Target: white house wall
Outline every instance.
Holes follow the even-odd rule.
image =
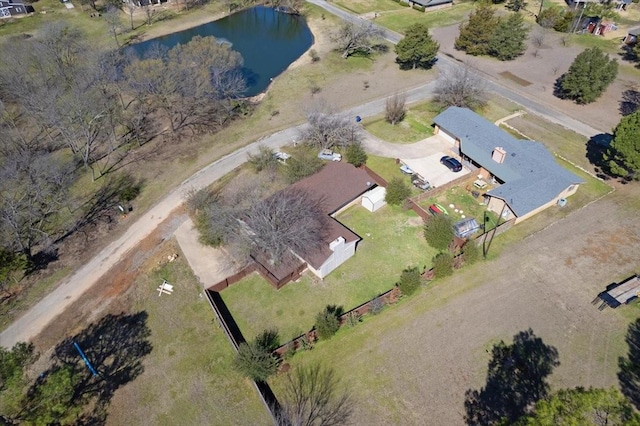
[[[309,270],[322,279],[354,255],[357,241],[352,241],[354,242],[344,243],[336,246],[332,254],[317,270],[310,266],[309,265]]]

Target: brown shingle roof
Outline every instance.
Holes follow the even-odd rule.
[[[357,168],[348,163],[338,162],[329,162],[317,173],[301,180],[293,185],[294,187],[306,190],[314,195],[322,198],[324,208],[327,214],[332,214],[374,186],[374,181],[364,169]]]

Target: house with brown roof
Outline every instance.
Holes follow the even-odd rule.
[[[323,278],[355,254],[356,247],[361,238],[337,220],[336,215],[347,208],[359,202],[362,196],[376,186],[372,178],[365,170],[344,162],[329,162],[317,173],[294,184],[293,187],[307,191],[322,200],[323,209],[330,217],[323,247],[319,250],[309,253],[297,253],[298,257],[307,263],[309,270],[317,276]]]
[[[357,168],[350,164],[341,162],[327,162],[320,171],[313,175],[303,179],[292,185],[293,188],[306,191],[321,202],[322,209],[328,216],[323,243],[319,249],[302,253],[294,253],[297,262],[274,263],[269,261],[267,254],[259,251],[252,253],[251,257],[258,271],[276,287],[280,288],[288,282],[299,277],[300,273],[306,268],[322,279],[354,255],[361,237],[342,224],[336,219],[336,215],[360,201],[362,196],[371,192],[377,186],[366,170]]]

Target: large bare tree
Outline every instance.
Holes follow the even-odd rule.
[[[367,55],[371,54],[382,42],[384,34],[383,30],[370,22],[357,23],[345,22],[340,28],[333,38],[338,45],[338,49],[342,51],[342,57],[346,58],[357,53]]]
[[[385,106],[385,117],[386,121],[393,125],[397,124],[404,119],[406,112],[406,93],[397,93],[387,98]]]
[[[332,112],[330,108],[321,102],[312,106],[309,110],[307,114],[308,125],[303,128],[300,132],[300,140],[301,140],[317,148],[323,148],[345,147],[351,144],[361,142],[362,138],[361,126],[355,121],[355,117],[350,117],[346,115]]]
[[[230,49],[228,45],[219,43],[212,37],[195,37],[186,45],[178,45],[166,53],[160,50],[146,59],[134,60],[125,70],[132,93],[135,98],[159,113],[167,123],[172,133],[188,130],[195,132],[216,130],[228,122],[233,116],[234,103],[233,99],[242,94],[247,86],[240,72],[243,61],[240,54]]]
[[[293,372],[289,372],[286,377],[280,410],[276,415],[276,425],[281,426],[335,426],[348,424],[353,408],[353,401],[349,393],[341,387],[340,381],[333,370],[315,365],[310,366],[299,366]]]
[[[4,244],[9,248],[22,252],[30,258],[33,254],[33,250],[47,241],[50,236],[59,226],[57,222],[61,209],[66,205],[69,187],[72,181],[72,174],[68,164],[61,163],[53,157],[43,152],[33,152],[24,150],[16,151],[4,157],[0,169],[0,230]]]
[[[321,201],[302,189],[290,187],[256,203],[245,212],[244,221],[246,225],[245,231],[240,235],[249,241],[254,250],[265,252],[272,263],[277,264],[284,263],[293,259],[293,253],[300,255],[309,254],[321,249],[326,237],[328,217],[323,211]]]
[[[435,96],[437,101],[445,106],[454,106],[471,108],[483,105],[486,101],[486,94],[485,89],[486,85],[484,81],[473,68],[470,64],[466,64],[459,66],[455,65],[450,67],[446,72],[441,73],[436,85],[435,92]]]

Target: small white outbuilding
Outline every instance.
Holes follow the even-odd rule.
[[[386,196],[386,190],[383,186],[378,186],[373,189],[365,193],[362,197],[362,206],[368,210],[374,212],[386,204],[385,198]]]

